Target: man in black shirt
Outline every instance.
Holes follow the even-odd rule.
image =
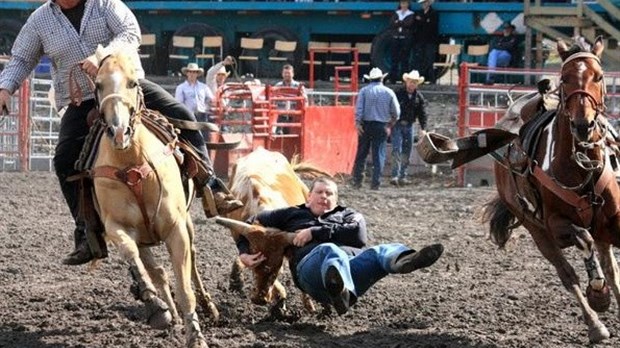
[[[408,273],[432,265],[441,255],[444,249],[441,244],[430,245],[417,252],[400,243],[383,244],[372,247],[367,246],[367,233],[365,218],[353,209],[337,205],[338,195],[336,183],[329,178],[319,178],[312,183],[307,204],[286,208],[262,212],[254,218],[263,226],[276,228],[285,231],[294,231],[296,235],[293,241],[294,247],[289,263],[292,275],[296,286],[319,302],[333,305],[337,312],[342,315],[376,282],[391,273]],[[266,259],[261,253],[249,254],[249,242],[242,236],[237,243],[241,261],[248,267],[255,267]]]
[[[405,86],[396,91],[396,95],[401,109],[400,119],[394,125],[391,132],[392,158],[392,173],[390,183],[396,185],[410,184],[411,183],[407,178],[407,169],[412,149],[414,137],[414,124],[417,119],[421,128],[419,133],[422,137],[425,132],[427,122],[426,101],[421,93],[418,91],[417,86],[425,81],[424,77],[420,75],[418,71],[413,70],[402,75]]]

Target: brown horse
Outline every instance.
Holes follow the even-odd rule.
[[[193,246],[194,230],[191,217],[187,209],[187,202],[179,167],[173,153],[175,143],[165,144],[145,127],[142,121],[145,111],[134,66],[129,57],[121,53],[104,56],[98,49],[98,57],[101,62],[95,84],[101,119],[97,122],[103,122],[106,130],[99,143],[98,154],[91,172],[100,216],[105,228],[105,237],[117,247],[124,259],[129,262],[132,275],[137,282],[137,297],[145,303],[149,324],[156,328],[166,328],[178,316],[168,284],[164,268],[157,264],[148,246],[163,242],[169,252],[176,281],[176,295],[184,321],[188,347],[206,347],[206,342],[201,332],[196,311],[196,297],[192,289],[192,279],[200,295],[201,303],[207,302],[207,310],[217,319],[218,313],[201,283],[195,264],[195,251]]]
[[[604,115],[605,84],[600,59],[604,47],[600,38],[591,46],[581,39],[570,48],[562,41],[558,42],[558,51],[563,61],[558,89],[559,104],[551,122],[543,129],[537,145],[529,152],[529,156],[522,156],[527,151],[518,140],[508,147],[506,155],[494,165],[498,197],[488,204],[485,216],[490,222],[491,239],[502,248],[511,236],[512,229],[521,224],[528,230],[541,253],[556,269],[564,287],[575,296],[582,310],[590,342],[599,342],[609,338],[609,332],[599,319],[596,312],[608,310],[610,299],[608,284],[613,290],[616,300],[620,303],[619,269],[610,245],[620,247],[620,190],[613,171],[611,154],[615,143]],[[588,276],[586,296],[581,291],[578,276],[563,254],[562,249],[574,245],[582,252]],[[523,120],[540,117],[521,113]],[[602,268],[594,252],[595,248],[601,260]]]

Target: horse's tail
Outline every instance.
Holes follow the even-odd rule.
[[[497,196],[484,206],[483,217],[482,216],[483,223],[489,222],[490,231],[490,237],[493,242],[501,248],[504,248],[510,238],[515,227],[516,218],[515,215],[510,212],[506,204],[499,198],[501,197]]]

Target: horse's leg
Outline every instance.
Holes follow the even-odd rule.
[[[212,301],[211,295],[206,291],[198,270],[196,260],[196,250],[194,241],[195,231],[192,220],[188,216],[187,225],[190,238],[191,252],[192,276],[192,280],[195,290],[198,294],[198,301],[203,309],[209,313],[214,323],[218,322],[220,317],[219,312],[216,306]]]
[[[544,257],[555,267],[564,287],[576,298],[582,311],[586,325],[588,326],[588,334],[590,342],[600,342],[610,337],[609,332],[606,328],[600,321],[595,311],[591,309],[581,291],[579,283],[579,279],[572,266],[568,263],[561,250],[549,237],[544,230],[538,229],[531,226],[527,226],[538,248]]]
[[[138,286],[138,298],[145,303],[147,316],[147,321],[151,327],[158,329],[166,329],[170,324],[172,320],[172,316],[166,303],[157,297],[157,292],[140,257],[138,248],[134,240],[125,232],[123,228],[114,222],[105,222],[107,236],[117,248],[124,259],[128,261],[130,265],[130,271]]]
[[[167,304],[171,313],[174,323],[180,323],[180,318],[170,290],[170,286],[169,279],[164,267],[156,260],[150,247],[140,247],[139,250],[140,254],[140,258],[142,261],[159,294]]]
[[[243,294],[243,287],[244,281],[242,272],[245,267],[242,263],[239,257],[236,257],[231,269],[230,277],[229,282],[229,288],[232,290],[241,294]]]
[[[614,294],[617,303],[620,307],[620,270],[618,264],[614,255],[613,250],[611,244],[597,241],[596,246],[600,256],[601,261],[601,265],[605,274],[607,282],[610,286]],[[618,314],[620,318],[620,308]]]
[[[182,224],[170,232],[165,241],[171,260],[176,280],[176,292],[180,308],[184,318],[186,336],[186,340],[188,347],[206,347],[206,342],[200,328],[198,317],[195,311],[196,307],[196,299],[191,286],[191,274],[192,272],[190,239],[186,224]]]
[[[316,311],[316,307],[313,300],[312,299],[308,294],[302,292],[301,295],[301,300],[303,304],[304,307],[308,313],[315,313]]]
[[[574,245],[583,252],[584,262],[588,277],[588,285],[586,295],[590,307],[598,312],[603,312],[608,309],[610,302],[609,288],[606,284],[604,273],[594,251],[594,241],[590,233],[585,229],[570,223],[569,229],[573,231],[572,235]]]

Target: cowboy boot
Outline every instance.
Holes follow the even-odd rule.
[[[74,233],[75,249],[70,253],[63,259],[62,263],[66,265],[81,265],[93,260],[94,256],[91,251],[86,237],[85,230],[81,227],[75,227]]]
[[[218,178],[213,175],[202,189],[202,200],[205,213],[208,218],[214,217],[218,215],[224,215],[238,209],[243,207],[243,203],[234,197],[223,182]]]

